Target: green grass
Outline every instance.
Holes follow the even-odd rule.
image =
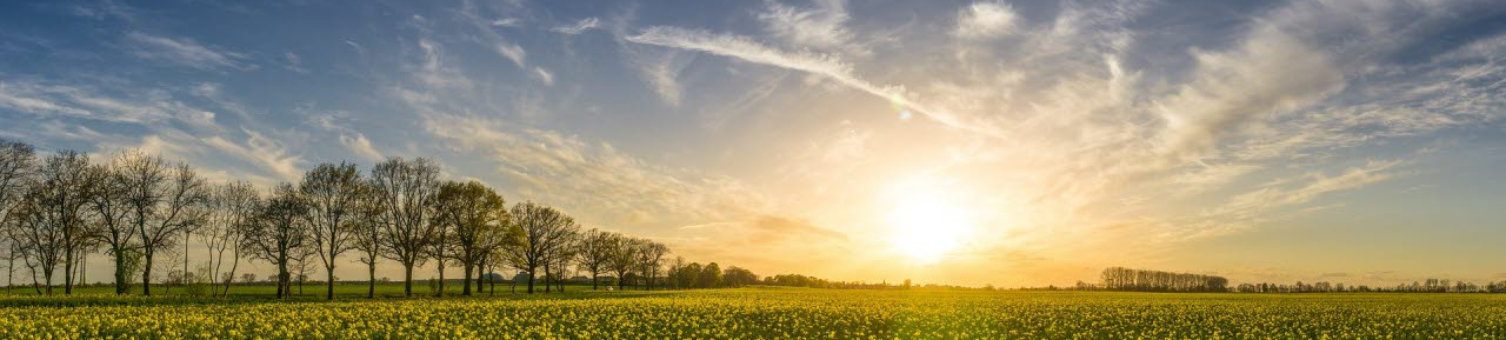
[[[1186,294],[1093,292],[1006,292],[958,290],[832,290],[785,288],[754,288],[687,291],[634,291],[610,292],[573,289],[564,294],[538,295],[506,294],[500,285],[497,297],[389,299],[370,301],[349,296],[333,303],[313,300],[271,301],[245,295],[223,300],[182,297],[121,297],[93,294],[71,297],[20,296],[0,299],[0,325],[0,338],[63,337],[230,338],[256,337],[279,338],[713,338],[909,338],[924,339],[947,338],[1129,338],[1152,339],[1272,338],[1506,338],[1506,296],[1479,294]],[[383,285],[383,291],[400,291],[400,285]]]

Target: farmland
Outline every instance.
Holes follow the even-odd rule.
[[[546,295],[498,294],[494,297],[394,299],[363,300],[350,296],[331,303],[305,299],[275,301],[244,295],[218,300],[180,296],[145,298],[87,294],[71,297],[14,296],[4,299],[0,315],[0,338],[140,337],[177,338],[353,338],[376,337],[411,338],[1074,338],[1429,338],[1497,338],[1506,336],[1506,297],[1483,294],[1172,294],[1096,292],[1029,292],[965,290],[835,290],[784,288],[751,288],[715,290],[595,292],[571,286],[571,293]]]

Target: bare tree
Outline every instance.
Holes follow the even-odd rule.
[[[223,289],[214,293],[218,296],[227,296],[241,257],[241,240],[243,236],[243,230],[252,220],[260,207],[259,193],[247,182],[233,182],[213,187],[206,204],[208,211],[200,235],[209,252],[208,263],[210,279],[222,278]],[[232,262],[228,272],[224,270],[225,254],[228,250],[231,254],[228,260]]]
[[[578,232],[573,232],[568,234],[563,238],[558,241],[558,245],[552,248],[545,262],[546,284],[553,283],[559,293],[563,293],[565,283],[572,271],[571,265],[576,262],[579,237]],[[546,286],[546,293],[551,290]]]
[[[278,271],[276,277],[278,298],[284,298],[291,295],[290,289],[289,266],[301,248],[307,247],[309,240],[308,230],[302,224],[308,208],[294,188],[288,184],[282,184],[275,189],[273,195],[262,206],[255,219],[243,229],[242,247],[249,250],[251,257],[269,262],[276,266]]]
[[[663,262],[663,257],[669,253],[668,248],[663,244],[646,240],[643,240],[637,243],[638,250],[636,252],[638,264],[642,268],[641,277],[647,280],[645,288],[652,289]]]
[[[618,234],[612,234],[607,241],[611,255],[608,263],[608,267],[616,276],[617,285],[619,290],[625,289],[627,282],[627,275],[637,269],[638,259],[637,252],[642,248],[638,246],[642,241]]]
[[[576,232],[578,228],[573,219],[553,208],[528,202],[513,205],[510,213],[514,224],[522,231],[523,241],[519,246],[509,249],[508,258],[513,265],[528,274],[528,293],[533,294],[537,269],[546,263],[556,247],[560,247],[565,239]]]
[[[115,294],[120,295],[127,294],[129,282],[126,277],[132,277],[126,268],[130,257],[139,246],[136,241],[137,232],[129,222],[131,211],[127,184],[115,165],[120,160],[116,160],[109,164],[98,165],[91,168],[87,194],[94,214],[93,235],[107,247],[106,252],[114,261],[114,278]]]
[[[36,154],[32,146],[23,143],[0,140],[0,226],[5,226],[10,216],[9,211],[20,198],[27,188],[27,184],[31,179],[35,169]]]
[[[363,184],[363,189],[360,198],[357,202],[355,213],[352,220],[353,232],[353,245],[360,255],[359,262],[367,265],[368,273],[368,298],[374,298],[376,279],[375,273],[377,263],[384,253],[384,246],[386,242],[383,231],[383,206],[369,186]]]
[[[334,300],[334,270],[339,255],[356,247],[356,225],[364,186],[359,172],[354,164],[343,162],[337,165],[325,163],[307,172],[300,186],[300,191],[308,203],[309,208],[307,217],[313,236],[313,246],[324,266],[327,279],[327,288],[326,299]]]
[[[399,158],[392,158],[373,166],[370,182],[383,209],[381,228],[383,239],[384,256],[401,263],[404,268],[404,296],[412,296],[412,268],[423,260],[435,233],[435,227],[429,217],[433,199],[437,192],[437,177],[439,169],[431,160],[419,158],[410,161]]]
[[[466,183],[448,182],[441,186],[436,201],[436,216],[440,219],[439,223],[446,226],[450,231],[449,254],[463,266],[462,295],[471,295],[471,282],[472,274],[480,271],[479,265],[486,255],[506,240],[510,221],[503,198],[492,189],[478,182],[472,181]],[[435,244],[444,244],[442,241]]]
[[[14,270],[15,259],[22,255],[20,242],[17,238],[19,234],[11,232],[11,208],[16,205],[26,188],[26,184],[34,172],[36,155],[33,147],[25,143],[13,142],[0,139],[0,230],[5,231],[6,237],[2,240],[8,244],[4,247],[7,251],[7,289],[12,286]]]
[[[52,290],[52,276],[60,260],[64,268],[64,294],[71,294],[75,267],[79,252],[83,250],[91,237],[87,217],[89,203],[87,186],[91,170],[87,155],[69,151],[64,151],[46,158],[24,194],[19,205],[15,207],[12,215],[25,249],[42,271],[46,279],[48,295]]]
[[[593,228],[584,233],[577,245],[578,260],[581,268],[590,273],[592,281],[592,287],[594,291],[599,288],[599,275],[606,271],[613,252],[611,250],[613,234]]]
[[[127,198],[131,210],[130,221],[138,235],[144,260],[143,269],[143,295],[150,295],[150,283],[154,257],[158,249],[173,246],[182,232],[198,224],[195,205],[201,204],[205,197],[205,185],[192,168],[185,164],[168,167],[160,157],[131,152],[123,155],[117,165],[128,191]]]

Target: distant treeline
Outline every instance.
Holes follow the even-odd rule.
[[[1312,283],[1304,283],[1299,281],[1294,284],[1254,283],[1241,284],[1234,288],[1236,292],[1249,293],[1312,293],[1335,292],[1397,292],[1464,293],[1506,293],[1506,281],[1488,283],[1483,285],[1462,281],[1452,281],[1444,279],[1428,279],[1423,281],[1415,281],[1409,284],[1404,284],[1388,287],[1361,285],[1347,285],[1343,283],[1318,282]]]
[[[1101,290],[1161,292],[1228,292],[1251,293],[1321,293],[1344,292],[1461,293],[1506,293],[1506,281],[1492,282],[1483,285],[1462,281],[1452,281],[1444,279],[1431,279],[1389,286],[1347,285],[1343,283],[1320,282],[1306,283],[1299,281],[1293,284],[1263,283],[1244,283],[1230,288],[1227,278],[1218,276],[1111,267],[1104,270],[1102,276],[1102,284],[1093,284],[1079,281],[1074,287],[1068,288],[1047,287],[1040,289]]]
[[[1102,274],[1102,285],[1101,289],[1123,291],[1172,292],[1220,292],[1227,291],[1228,280],[1224,277],[1208,275],[1169,272],[1118,267],[1112,267],[1104,270]],[[1080,285],[1079,288],[1091,288]]]

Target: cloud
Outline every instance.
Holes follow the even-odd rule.
[[[996,1],[987,1],[985,2],[975,2],[959,11],[956,26],[952,33],[955,36],[965,39],[982,39],[998,37],[1014,33],[1017,17],[1011,5]]]
[[[502,56],[511,61],[518,67],[521,68],[525,67],[526,63],[526,52],[520,45],[505,42],[501,42],[494,45],[494,49],[498,55]]]
[[[854,42],[855,36],[846,26],[850,18],[847,12],[845,0],[815,0],[815,7],[805,9],[788,6],[772,0],[767,2],[767,9],[756,16],[764,25],[764,29],[771,35],[793,46],[832,51],[848,52],[857,55],[866,55],[870,53],[866,47]]]
[[[547,86],[553,86],[555,81],[554,75],[547,70],[541,67],[534,67],[533,72],[535,77]]]
[[[285,66],[288,70],[299,73],[309,73],[309,71],[303,67],[301,58],[296,54],[290,51],[283,54],[287,63]]]
[[[292,181],[300,178],[303,172],[298,166],[301,157],[289,154],[288,150],[279,142],[255,131],[242,129],[247,138],[242,142],[235,142],[219,136],[210,137],[204,140],[204,144],[214,148],[220,152],[241,160],[275,175],[275,179],[285,181]]]
[[[197,118],[203,117],[204,111],[191,107],[173,99],[163,93],[150,91],[134,93],[131,98],[120,98],[99,93],[96,89],[80,86],[34,83],[29,81],[13,82],[0,81],[0,106],[23,112],[47,116],[55,115],[90,120],[126,123],[146,123],[163,121],[174,117]]]
[[[591,17],[582,19],[571,25],[558,26],[550,29],[552,31],[568,35],[577,35],[589,30],[599,28],[600,26],[600,22],[598,18],[594,17]]]
[[[672,107],[681,106],[683,89],[678,79],[680,73],[688,63],[678,51],[670,51],[663,53],[630,53],[641,76],[664,103]]]
[[[1313,172],[1295,180],[1285,180],[1268,184],[1255,190],[1235,195],[1229,201],[1210,210],[1196,218],[1202,221],[1186,223],[1193,230],[1180,236],[1194,238],[1214,236],[1249,228],[1259,223],[1268,222],[1288,215],[1282,213],[1282,209],[1302,206],[1328,194],[1356,189],[1393,179],[1400,175],[1392,169],[1403,164],[1403,161],[1371,161],[1361,166],[1348,168],[1334,175]]]
[[[226,69],[246,70],[253,67],[249,64],[242,63],[246,56],[240,53],[216,49],[185,38],[172,38],[152,35],[141,32],[131,32],[126,35],[128,48],[132,54],[140,58],[164,61],[206,71],[222,71]]]
[[[522,20],[517,18],[507,17],[509,18],[501,18],[491,21],[490,24],[491,26],[506,27],[514,27],[514,28],[522,26]]]
[[[340,134],[339,139],[340,143],[349,150],[359,156],[369,161],[381,161],[386,159],[381,152],[375,148],[365,135],[357,132],[349,134]]]
[[[613,222],[647,228],[738,218],[756,214],[769,208],[766,197],[731,179],[698,175],[692,172],[659,167],[622,153],[607,143],[587,143],[578,137],[551,131],[520,127],[484,117],[446,113],[425,109],[424,126],[428,133],[455,146],[460,151],[476,152],[493,158],[498,173],[506,179],[515,192],[531,199],[580,211],[592,221]]]
[[[115,1],[106,0],[101,1],[94,5],[87,5],[77,4],[72,7],[73,14],[97,20],[101,20],[109,18],[116,18],[128,22],[135,21],[138,16],[138,10],[127,5],[119,3]]]
[[[648,28],[635,35],[624,38],[628,42],[704,52],[734,58],[748,62],[779,67],[809,73],[828,78],[848,87],[890,100],[895,104],[928,116],[941,122],[958,127],[967,127],[952,117],[926,108],[910,99],[907,91],[901,86],[880,86],[859,78],[852,74],[852,67],[835,57],[804,52],[787,52],[768,47],[741,36],[726,34],[720,35],[698,30],[690,30],[672,27],[657,26]]]
[[[456,69],[446,66],[442,61],[442,47],[437,43],[428,39],[420,39],[418,43],[423,53],[423,63],[419,65],[419,77],[426,85],[436,87],[448,87],[463,88],[471,86],[471,82]]]
[[[1236,50],[1223,53],[1194,53],[1199,67],[1191,82],[1183,86],[1177,94],[1163,101],[1160,110],[1167,123],[1166,146],[1170,153],[1203,153],[1209,151],[1221,136],[1245,122],[1309,106],[1341,90],[1345,84],[1344,77],[1329,62],[1328,56],[1286,34],[1268,27],[1260,29]]]

